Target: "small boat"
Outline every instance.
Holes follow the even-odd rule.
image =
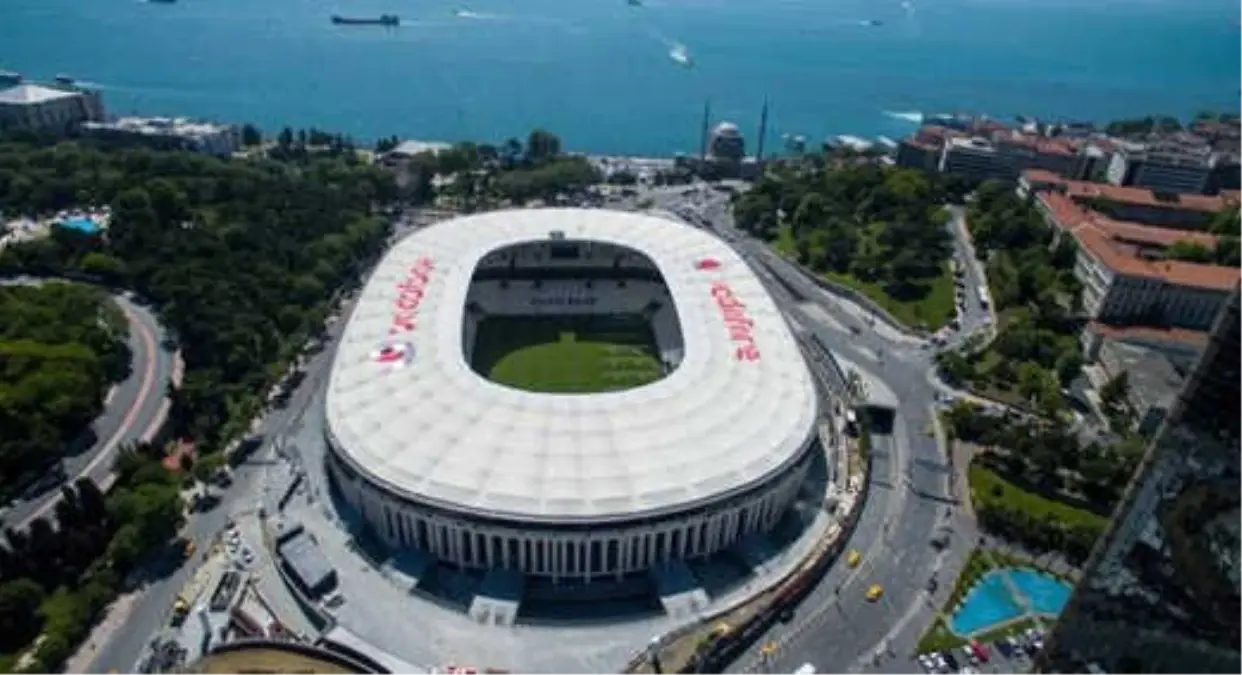
[[[370,25],[397,26],[401,23],[398,15],[384,14],[377,17],[347,17],[336,15],[331,16],[331,22],[335,25]]]
[[[670,59],[684,67],[689,68],[694,67],[694,60],[688,49],[683,45],[678,44],[673,47],[668,54]]]
[[[632,7],[639,7],[643,6],[642,0],[627,0],[627,4]]]
[[[879,27],[883,25],[883,21],[876,19],[871,19],[864,22],[866,26],[871,27]]]
[[[148,3],[153,4],[175,4],[176,0],[147,0]]]

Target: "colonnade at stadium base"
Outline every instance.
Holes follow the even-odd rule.
[[[460,521],[439,523],[438,540],[423,539],[424,545],[436,545],[438,553],[411,544],[395,527],[392,536],[350,498],[360,496],[356,482],[351,489],[348,477],[330,451],[324,455],[334,509],[349,526],[368,559],[387,561],[414,595],[441,605],[449,604],[484,624],[544,624],[632,620],[663,614],[685,620],[709,608],[714,598],[736,591],[766,572],[768,564],[801,536],[823,505],[825,490],[830,478],[824,451],[816,440],[803,465],[787,476],[788,487],[778,495],[783,507],[769,511],[757,530],[733,537],[705,553],[673,557],[672,538],[667,527],[664,550],[635,540],[634,547],[645,556],[646,567],[588,573],[590,544],[602,538],[590,530],[540,535],[536,528],[523,533],[524,541],[543,541],[547,551],[562,555],[552,559],[565,573],[525,573],[516,568],[521,556],[512,556],[505,568],[505,544],[475,543],[472,552],[481,556],[496,554],[497,566],[488,565],[489,557],[465,558],[467,533],[479,528]],[[728,519],[695,519],[694,526],[705,533],[704,525],[717,521],[721,538]],[[456,549],[445,545],[449,536],[459,537]],[[643,533],[652,542],[656,541],[655,529]],[[570,567],[569,554],[577,554],[577,566]],[[694,545],[679,536],[677,544]],[[605,562],[596,556],[594,565]]]

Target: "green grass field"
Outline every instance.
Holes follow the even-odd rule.
[[[483,320],[478,329],[472,360],[473,369],[494,382],[527,391],[551,393],[587,393],[625,390],[652,382],[662,377],[661,365],[648,322],[639,316],[575,316],[571,317],[492,317]]]

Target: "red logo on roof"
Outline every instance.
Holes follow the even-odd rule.
[[[721,263],[717,259],[711,258],[704,258],[695,262],[695,268],[699,270],[707,271],[719,269],[721,267]]]
[[[383,344],[378,350],[372,353],[372,359],[377,363],[399,367],[408,364],[413,355],[413,344],[406,342]]]

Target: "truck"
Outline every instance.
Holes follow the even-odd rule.
[[[982,308],[986,309],[989,307],[990,299],[988,289],[986,285],[982,284],[978,286],[978,295],[980,304]]]

